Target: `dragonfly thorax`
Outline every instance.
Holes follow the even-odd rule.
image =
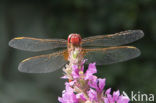
[[[80,45],[81,41],[81,36],[78,34],[73,34],[73,33],[69,35],[68,38],[68,43],[76,46]]]

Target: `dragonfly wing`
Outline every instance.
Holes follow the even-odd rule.
[[[144,35],[143,31],[141,30],[127,30],[129,31],[125,31],[113,34],[107,35],[101,35],[89,37],[83,39],[82,42],[82,46],[116,46],[130,43],[135,41],[143,37]]]
[[[67,62],[67,59],[66,61],[65,57],[67,54],[67,50],[65,50],[63,51],[50,54],[43,55],[39,56],[31,57],[22,61],[19,65],[18,69],[20,70],[18,71],[29,73],[43,73],[52,72],[59,69],[64,66]]]
[[[37,51],[40,51],[52,49],[60,47],[66,47],[66,40],[64,39],[41,39],[37,38],[25,37],[17,37],[13,39],[9,42],[9,46],[10,46],[17,49],[28,51],[35,51],[33,52]]]
[[[134,47],[130,46],[120,46],[118,47],[101,48],[89,49],[84,49],[84,58],[89,60],[87,60],[87,63],[96,62],[97,65],[102,65],[115,63],[129,60],[134,58],[140,55],[140,50]]]

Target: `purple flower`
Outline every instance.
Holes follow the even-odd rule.
[[[78,101],[75,94],[70,92],[65,92],[64,94],[63,92],[62,98],[60,97],[58,98],[59,102],[64,103],[78,103]]]
[[[90,77],[91,76],[96,73],[97,73],[96,67],[95,64],[97,63],[90,63],[87,70],[85,74],[85,80],[89,79]]]
[[[110,94],[111,90],[111,88],[107,89],[105,93],[106,95],[106,97],[104,99],[105,102],[108,103],[115,103],[116,102],[118,98],[120,93],[118,92],[120,91],[114,92],[113,91],[113,96]]]
[[[106,79],[105,78],[103,79],[99,78],[98,81],[98,87],[97,91],[102,92],[104,88]]]
[[[110,103],[108,99],[109,98],[105,98],[105,96],[103,99],[104,103]]]
[[[89,80],[88,83],[88,85],[92,87],[93,88],[95,88],[98,92],[102,92],[105,85],[105,79],[100,79],[102,78],[97,79],[97,77],[92,74],[96,73],[97,73],[97,72],[96,68],[95,63],[91,63],[90,65],[89,63],[89,66],[85,74],[85,80]]]
[[[74,79],[78,78],[79,76],[79,70],[77,65],[73,65],[72,68],[72,75]]]
[[[97,77],[92,75],[92,76],[89,77],[88,84],[90,87],[97,89],[98,88],[97,85],[97,81],[98,83]]]
[[[117,103],[127,103],[131,100],[126,96],[125,96],[121,95],[118,100]]]
[[[116,101],[118,100],[120,94],[119,90],[115,92],[113,92],[113,100]]]
[[[91,102],[96,101],[97,101],[97,92],[95,90],[91,89],[88,91],[88,95]]]
[[[108,89],[107,89],[105,93],[106,95],[110,94],[111,90],[111,88],[110,88]]]
[[[65,86],[66,84],[66,89],[67,90],[63,91],[62,98],[60,97],[58,98],[59,102],[64,103],[78,103],[78,98],[77,100],[75,93],[74,95],[74,91],[73,88],[70,87],[70,83],[66,83]]]
[[[113,98],[111,94],[107,94],[107,98],[109,102],[110,103],[114,103],[115,101],[114,102]]]
[[[81,66],[81,69],[80,67],[79,69],[77,65],[73,65],[72,68],[72,75],[74,79],[81,77],[80,76],[79,72],[82,71],[83,73],[84,67],[85,66]]]
[[[113,92],[113,97],[110,93],[111,91],[110,87],[109,89],[106,89],[108,90],[104,93],[108,96],[104,97],[104,102],[107,103],[128,103],[130,101],[128,97],[126,96],[121,95],[120,97],[120,93],[119,90],[115,92]]]
[[[96,76],[90,76],[88,83],[89,86],[96,89],[97,92],[101,93],[103,91],[105,84],[106,79],[101,79],[100,77],[98,80]]]
[[[82,101],[86,101],[87,100],[84,95],[83,93],[80,93],[76,95],[77,98]]]

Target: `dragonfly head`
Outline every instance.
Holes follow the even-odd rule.
[[[75,34],[73,33],[69,35],[68,38],[68,43],[70,43],[76,46],[79,45],[80,45],[81,41],[81,36],[79,34]]]

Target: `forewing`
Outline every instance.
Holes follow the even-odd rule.
[[[87,49],[84,49],[84,58],[87,59],[88,59],[87,62],[88,63],[96,62],[97,65],[102,65],[115,63],[129,60],[134,58],[140,55],[140,50],[134,47],[130,46],[120,46],[118,47],[101,48]]]
[[[127,30],[129,31],[125,31],[113,34],[107,35],[101,35],[89,37],[83,39],[82,42],[82,46],[116,46],[130,43],[135,41],[143,37],[144,35],[143,31],[141,30]]]
[[[41,39],[37,38],[25,37],[17,37],[15,38],[11,40],[10,39],[9,46],[10,46],[14,48],[27,51],[31,51],[35,52],[38,51],[42,51],[56,48],[61,47],[66,47],[66,40],[62,39]]]
[[[67,62],[66,58],[67,54],[67,50],[63,50],[65,51],[62,51],[55,53],[43,55],[39,56],[31,57],[22,61],[19,65],[18,69],[20,70],[18,71],[29,73],[43,73],[52,72],[59,69],[64,66]]]

